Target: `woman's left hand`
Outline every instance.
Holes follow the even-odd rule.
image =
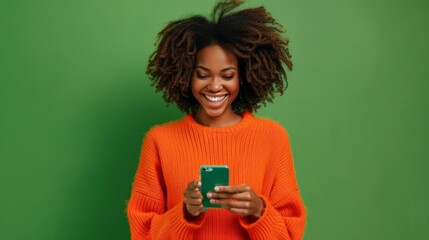
[[[254,192],[250,186],[246,184],[235,186],[219,186],[215,187],[214,192],[209,192],[206,197],[211,198],[210,203],[220,205],[224,208],[243,217],[252,216],[259,218],[262,214],[264,209],[264,205],[262,199]]]

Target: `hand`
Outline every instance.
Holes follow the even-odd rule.
[[[188,183],[188,187],[187,188],[184,192],[184,204],[185,202],[187,212],[194,217],[195,217],[199,216],[202,211],[203,213],[204,208],[202,204],[202,195],[199,189],[200,185],[201,187],[201,182],[197,180]]]
[[[216,204],[220,205],[224,208],[243,217],[252,216],[259,218],[262,214],[264,209],[264,205],[262,200],[252,189],[248,184],[244,184],[237,186],[218,186],[214,188],[215,192],[208,192],[207,196],[212,204]]]

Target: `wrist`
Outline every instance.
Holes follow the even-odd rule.
[[[258,213],[257,213],[252,216],[259,218],[263,215],[265,210],[265,206],[262,206],[259,212],[258,210]]]
[[[264,214],[265,210],[265,201],[261,198],[260,197],[261,203],[259,210],[256,213],[245,217],[247,223],[253,223],[255,222]]]
[[[258,211],[254,214],[252,215],[257,218],[258,218],[262,216],[265,210],[265,205],[266,207],[265,201],[260,197],[259,196],[260,202],[260,207]]]
[[[186,204],[184,204],[184,217],[187,221],[191,222],[196,221],[200,218],[201,214],[202,213],[199,213],[196,215],[191,214],[188,210]]]

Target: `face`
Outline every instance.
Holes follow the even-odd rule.
[[[195,68],[192,76],[191,89],[194,96],[200,105],[198,115],[206,119],[227,119],[234,116],[231,104],[237,96],[239,91],[238,61],[236,56],[231,52],[218,45],[210,45],[200,50],[197,55]]]

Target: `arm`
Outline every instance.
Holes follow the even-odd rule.
[[[252,239],[291,239],[293,240],[302,239],[304,232],[306,221],[306,210],[300,195],[296,179],[292,155],[289,140],[286,132],[282,129],[275,142],[275,150],[273,153],[273,167],[265,173],[269,175],[268,179],[273,179],[272,186],[270,191],[263,191],[267,196],[259,195],[265,204],[265,210],[260,218],[253,222],[249,222],[247,218],[240,218],[241,225],[248,231],[249,235]]]
[[[212,203],[221,205],[224,208],[241,216],[240,223],[248,232],[251,239],[302,239],[303,232],[305,224],[305,209],[298,191],[293,192],[275,204],[270,201],[267,197],[257,195],[248,184],[243,184],[236,186],[219,186],[215,192],[209,193],[207,197],[211,198]]]
[[[190,222],[185,219],[185,211],[183,202],[181,202],[169,210],[166,209],[166,201],[165,196],[166,188],[159,160],[158,148],[155,140],[150,131],[146,136],[141,153],[139,164],[132,189],[131,197],[127,207],[127,211],[131,232],[131,239],[135,240],[146,239],[186,239],[191,238],[194,233],[202,224],[203,218]]]

